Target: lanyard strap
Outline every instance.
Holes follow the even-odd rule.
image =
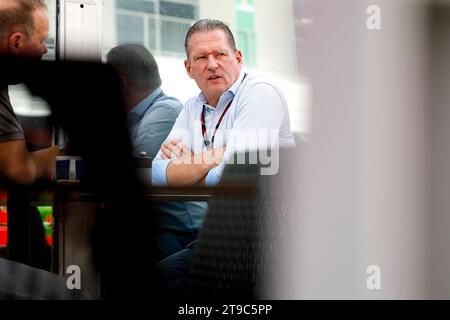
[[[211,141],[209,139],[206,128],[204,112],[205,110],[205,105],[203,105],[203,108],[201,117],[202,133],[204,141],[204,143],[208,150],[211,150],[213,146],[216,133],[225,115],[232,103],[233,99],[232,99],[222,113],[216,125]]]
[[[211,141],[209,139],[206,128],[204,112],[205,112],[205,105],[203,105],[203,107],[201,117],[202,132],[204,143],[207,149],[210,150],[213,148],[215,136],[218,129],[225,115],[232,104],[234,97],[229,103],[222,113],[215,127],[213,135]],[[247,74],[245,73],[241,83],[245,80]]]

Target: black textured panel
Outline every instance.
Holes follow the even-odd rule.
[[[229,165],[225,169],[221,183],[235,185],[235,191],[219,192],[210,203],[208,212],[203,225],[195,252],[191,271],[192,275],[192,287],[188,298],[215,300],[242,299],[258,299],[261,295],[261,290],[268,284],[265,283],[278,263],[283,264],[286,257],[283,253],[285,247],[281,237],[286,226],[299,210],[294,187],[293,175],[282,168],[278,174],[271,176],[261,176],[259,165]],[[289,169],[289,162],[295,161],[294,150],[290,150],[288,156],[284,156],[280,163],[280,167]]]

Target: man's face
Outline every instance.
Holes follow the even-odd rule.
[[[34,24],[34,31],[31,36],[25,37],[20,42],[20,49],[18,55],[41,59],[43,55],[47,53],[47,48],[45,42],[48,36],[49,30],[49,24],[47,15],[45,9],[38,9],[33,12]]]
[[[185,62],[185,67],[190,78],[195,80],[210,105],[215,106],[221,95],[232,86],[234,82],[238,79],[242,64],[242,55],[239,50],[235,52],[230,46],[226,38],[224,31],[219,30],[208,31],[195,33],[191,38],[189,42],[189,54],[188,58]]]

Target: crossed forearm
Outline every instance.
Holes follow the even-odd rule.
[[[168,166],[166,171],[168,186],[185,186],[194,185],[200,182],[207,174],[210,169],[208,166],[201,164],[188,164],[180,163],[179,160],[172,160]]]
[[[180,186],[203,185],[205,178],[209,171],[222,162],[225,150],[225,146],[216,149],[208,150],[196,155],[185,145],[179,140],[172,140],[163,144],[161,148],[161,159],[171,159],[171,161],[167,167],[166,174],[167,182],[169,186]]]
[[[209,150],[200,154],[191,156],[185,156],[185,157],[172,160],[169,164],[166,171],[168,186],[179,186],[200,185],[210,170],[217,166],[222,161],[223,155],[223,150]]]

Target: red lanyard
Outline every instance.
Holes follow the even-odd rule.
[[[205,109],[205,105],[203,105],[203,107],[201,117],[202,133],[204,141],[204,143],[207,149],[210,150],[213,148],[215,136],[218,129],[224,117],[232,103],[233,99],[232,99],[222,113],[215,128],[211,141],[209,139],[206,129],[205,119],[204,115]],[[247,74],[245,73],[241,83],[246,79]]]
[[[216,125],[211,141],[209,139],[208,135],[206,131],[205,118],[204,113],[205,109],[205,105],[203,105],[203,108],[201,116],[202,133],[205,145],[209,151],[213,148],[213,147],[215,136],[218,129],[223,119],[223,118],[231,105],[233,98],[222,113]]]

